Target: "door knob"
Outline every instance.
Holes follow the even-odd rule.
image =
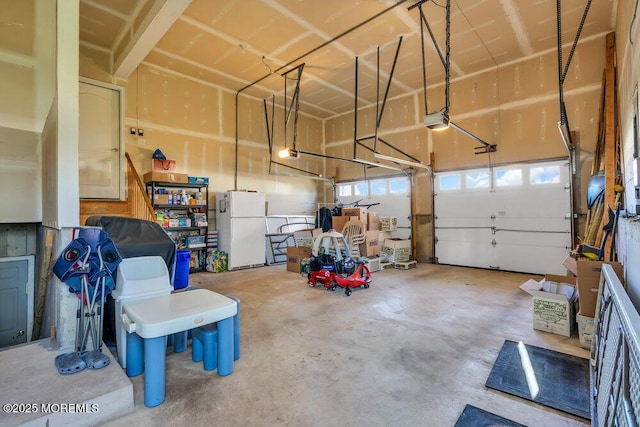
[[[15,339],[19,337],[24,335],[24,331],[23,330],[19,330],[16,336],[15,336],[11,339]]]

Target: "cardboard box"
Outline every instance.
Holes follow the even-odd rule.
[[[606,263],[611,265],[620,280],[623,281],[623,271],[622,264],[615,262],[593,261],[585,258],[576,260],[575,258],[569,256],[564,260],[563,265],[577,277],[577,285],[580,310],[581,314],[586,317],[594,317],[596,305],[602,265]]]
[[[208,185],[209,183],[209,178],[207,177],[195,177],[189,176],[188,179],[188,183],[191,184],[197,184]]]
[[[165,205],[169,204],[169,194],[154,194],[153,203],[157,205]]]
[[[410,260],[412,252],[411,241],[402,239],[394,238],[385,239],[384,244],[382,250],[386,256],[387,261],[393,263],[402,261],[406,261]]]
[[[367,209],[363,208],[343,208],[342,211],[342,216],[351,217],[357,217],[357,219],[361,221],[366,225],[368,221]]]
[[[397,218],[395,217],[381,217],[379,218],[380,226],[380,231],[396,231],[397,229]]]
[[[311,247],[287,247],[287,271],[289,271],[297,273],[301,273],[302,263],[303,259],[311,257]]]
[[[388,239],[390,239],[392,236],[390,232],[386,232],[380,231],[379,234],[379,240],[383,246],[385,240]]]
[[[382,269],[381,265],[381,261],[379,257],[371,256],[373,257],[365,257],[362,259],[365,263],[370,272],[376,272],[381,270]]]
[[[143,174],[143,180],[145,183],[153,181],[162,182],[188,183],[188,174],[175,173],[161,172],[153,171]]]
[[[332,219],[332,228],[337,231],[341,233],[343,229],[345,224],[351,219],[351,217],[341,216],[333,216]]]
[[[372,231],[379,231],[380,229],[380,222],[369,222],[366,227],[367,230]]]
[[[362,244],[360,250],[362,255],[367,256],[375,256],[381,253],[381,247],[379,239],[379,231],[366,231],[366,235],[364,244]]]
[[[554,333],[566,337],[570,337],[575,325],[575,316],[574,303],[576,296],[576,281],[574,277],[553,275],[548,274],[539,284],[539,290],[534,286],[530,286],[533,281],[529,281],[522,285],[521,289],[525,290],[533,296],[532,302],[533,310],[533,329]],[[523,287],[528,284],[527,290]]]
[[[370,212],[369,213],[368,211],[367,216],[368,223],[379,223],[380,221],[378,213]]]
[[[623,271],[622,264],[618,262],[594,261],[587,258],[582,258],[576,259],[568,255],[563,262],[563,265],[577,277],[583,276],[584,277],[595,277],[599,278],[603,264],[610,264],[620,279],[622,280],[622,273]]]
[[[590,349],[592,344],[595,331],[595,319],[592,317],[583,316],[580,312],[576,316],[576,321],[578,325],[578,331],[580,343],[581,348]]]
[[[311,230],[300,230],[293,233],[295,243],[297,247],[307,247],[311,248],[313,245],[314,238]]]

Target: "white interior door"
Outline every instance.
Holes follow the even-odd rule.
[[[117,199],[124,199],[124,178],[122,144],[121,110],[122,96],[120,89],[116,87],[107,87],[96,82],[81,81],[79,88],[79,166],[80,198]]]
[[[571,245],[571,230],[569,182],[570,177],[568,161],[550,161],[483,169],[452,171],[436,175],[435,220],[436,254],[439,263],[541,274],[548,273],[564,274],[565,270],[562,263]]]

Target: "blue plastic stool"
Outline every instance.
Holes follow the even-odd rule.
[[[234,339],[234,361],[237,361],[240,357],[240,317],[241,319],[240,310],[240,301],[237,297],[233,296],[227,296],[227,297],[236,301],[237,305],[237,314],[233,317]]]
[[[177,332],[172,335],[173,339],[173,348],[174,352],[179,353],[184,352],[186,349],[187,345],[188,331],[183,331],[181,332]]]
[[[215,323],[191,330],[192,342],[192,362],[199,362],[204,361],[203,365],[206,371],[210,371],[217,368],[218,348],[218,332]]]

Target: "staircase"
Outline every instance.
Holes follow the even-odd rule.
[[[134,166],[128,153],[125,153],[127,164],[126,180],[127,184],[126,200],[108,200],[80,199],[80,224],[84,225],[87,218],[95,215],[118,216],[122,216],[154,221],[155,217],[154,211],[144,185],[141,180]]]

